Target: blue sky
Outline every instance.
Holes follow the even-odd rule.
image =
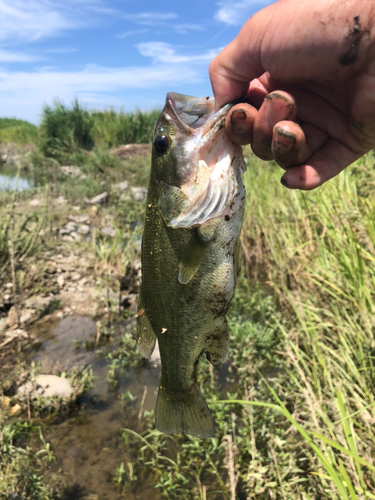
[[[159,2],[128,0],[0,0],[0,116],[22,118],[37,124],[44,103],[51,104],[56,96],[68,104],[76,97],[88,107],[99,109],[112,108],[132,111],[137,108],[146,110],[162,106],[166,92],[171,91],[194,95],[212,95],[208,74],[209,61],[235,37],[243,23],[256,11],[271,3],[271,0],[248,0],[215,2],[210,0],[190,0],[181,2],[166,0]]]

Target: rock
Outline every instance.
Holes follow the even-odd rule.
[[[56,273],[57,267],[57,266],[56,262],[52,261],[48,261],[46,264],[45,268],[45,272],[49,274],[53,274]]]
[[[68,380],[64,378],[53,375],[40,374],[36,376],[34,384],[30,381],[18,388],[17,393],[20,396],[24,396],[28,394],[32,397],[54,397],[69,398],[74,392]]]
[[[105,192],[94,197],[90,200],[89,201],[90,204],[103,204],[107,202],[108,198],[108,194],[109,193]]]
[[[8,289],[12,289],[13,287],[13,283],[9,282],[10,283],[6,283],[4,286],[4,288]]]
[[[10,411],[12,415],[14,415],[20,412],[21,410],[21,406],[18,404],[17,404],[12,407],[11,407]]]
[[[22,329],[18,328],[16,329],[8,330],[5,335],[9,339],[20,338],[20,337],[24,338],[28,338],[28,335],[26,331]]]
[[[86,224],[81,224],[78,229],[78,234],[85,236],[89,234],[90,232],[90,227]]]
[[[74,222],[77,224],[82,224],[86,223],[89,224],[90,222],[90,216],[87,214],[83,214],[79,215],[69,215],[68,218],[69,220]]]
[[[64,229],[72,231],[76,231],[77,227],[77,224],[75,222],[71,221],[66,224],[65,223]]]
[[[32,320],[36,318],[38,315],[36,310],[30,309],[25,309],[27,310],[22,310],[20,314],[20,324],[23,325],[24,325],[28,323]]]
[[[5,395],[2,399],[2,407],[5,408],[9,408],[10,404],[10,398],[6,396]]]
[[[10,308],[10,309],[7,316],[7,325],[11,327],[14,326],[15,326],[18,324],[18,320],[17,311],[14,305]]]
[[[101,234],[104,236],[108,236],[112,238],[114,238],[116,234],[116,230],[114,228],[107,226],[101,229]]]
[[[81,274],[77,273],[75,273],[71,276],[71,280],[73,281],[77,281],[81,279]]]
[[[42,205],[41,201],[37,199],[34,199],[30,201],[29,204],[30,207],[38,207]]]
[[[143,201],[146,197],[147,193],[147,189],[143,187],[131,187],[131,192],[134,200],[137,201]]]
[[[73,231],[70,235],[73,239],[75,241],[82,241],[83,239],[82,235],[77,232]]]
[[[55,295],[50,295],[46,297],[38,296],[33,296],[28,299],[24,302],[24,306],[29,309],[34,309],[42,313],[43,313],[47,312],[53,302],[59,298]]]
[[[124,191],[128,189],[128,181],[123,181],[117,184],[112,185],[112,189],[116,191],[120,194]]]
[[[73,237],[69,235],[64,235],[62,238],[63,241],[71,242],[75,241]]]
[[[54,200],[54,203],[57,205],[63,205],[67,204],[68,201],[64,196],[60,196]]]
[[[61,273],[57,278],[57,282],[59,287],[61,288],[63,287],[65,282],[64,277]]]
[[[63,173],[68,176],[74,178],[79,176],[81,172],[80,168],[76,166],[62,166],[60,168]]]

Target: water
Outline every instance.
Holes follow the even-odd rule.
[[[82,343],[95,337],[96,324],[89,317],[81,316],[71,316],[60,320],[41,321],[35,324],[31,331],[42,343],[38,351],[33,353],[32,358],[42,364],[42,372],[57,372],[91,364],[94,376],[94,387],[80,396],[76,404],[69,411],[46,420],[43,434],[45,441],[51,443],[56,459],[50,466],[50,475],[55,473],[66,485],[63,500],[116,500],[120,499],[133,500],[158,500],[162,498],[150,485],[137,483],[135,493],[127,492],[123,495],[117,491],[113,479],[117,469],[124,460],[124,442],[122,438],[122,429],[129,428],[140,431],[137,424],[141,402],[145,394],[143,410],[151,411],[155,406],[160,373],[160,368],[153,368],[145,361],[143,366],[124,373],[120,378],[116,389],[107,381],[108,365],[106,359],[95,359],[95,351],[86,349]],[[228,390],[236,390],[227,382],[229,362],[221,367],[218,373],[219,382],[224,397]],[[128,391],[138,399],[131,405],[135,412],[132,417],[126,410],[121,395]],[[126,328],[126,323],[115,326],[120,336]]]
[[[131,370],[120,377],[116,390],[106,380],[108,366],[105,359],[94,360],[94,351],[88,351],[83,347],[77,348],[76,340],[83,341],[87,340],[95,334],[95,324],[89,317],[71,316],[58,323],[54,321],[36,324],[31,332],[42,341],[41,347],[33,356],[33,360],[41,362],[42,368],[51,371],[91,364],[93,371],[95,384],[93,389],[82,394],[68,415],[59,415],[43,429],[44,440],[51,443],[57,461],[50,466],[50,474],[56,473],[67,484],[63,500],[116,500],[122,498],[132,500],[158,499],[154,489],[150,489],[147,485],[140,486],[136,494],[127,493],[122,496],[116,489],[113,482],[113,476],[123,460],[121,430],[129,426],[120,395],[129,391],[137,398],[134,408],[137,416],[146,386],[147,390],[143,410],[152,410],[156,402],[156,395],[160,372],[159,368],[153,369],[146,364],[137,370]]]
[[[17,170],[0,164],[0,191],[12,191],[15,189],[17,173]],[[32,175],[22,172],[18,178],[17,187],[17,191],[33,188],[34,186],[34,180]]]

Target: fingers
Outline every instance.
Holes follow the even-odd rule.
[[[272,151],[273,157],[279,166],[285,169],[303,164],[318,150],[323,147],[328,140],[328,134],[321,130],[309,124],[302,124],[301,126],[296,123],[289,121],[281,121],[276,124],[273,130],[272,145]]]
[[[244,103],[235,105],[230,111],[227,116],[225,125],[227,134],[234,143],[241,145],[250,144],[252,141],[253,124],[257,114],[257,110],[249,104]]]
[[[254,153],[260,158],[265,160],[269,160],[273,158],[272,148],[271,147],[274,127],[278,122],[286,120],[294,120],[297,113],[297,108],[293,96],[283,91],[277,91],[267,95],[254,121],[252,147]]]

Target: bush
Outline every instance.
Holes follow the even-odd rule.
[[[38,136],[38,127],[26,121],[13,118],[0,118],[0,143],[15,143],[22,144],[33,143],[37,142]]]
[[[46,156],[53,156],[58,157],[67,153],[72,153],[78,149],[91,150],[94,145],[94,140],[92,135],[93,119],[89,112],[82,107],[77,100],[74,101],[72,107],[68,108],[65,104],[55,99],[53,108],[45,104],[42,112],[41,135],[41,149]]]

